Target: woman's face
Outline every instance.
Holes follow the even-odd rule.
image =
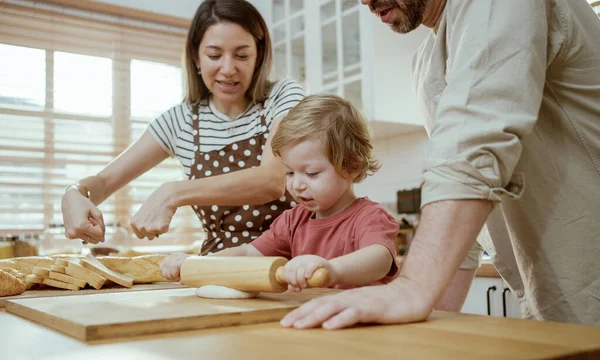
[[[199,46],[199,57],[197,65],[200,69],[203,81],[211,93],[222,102],[235,102],[243,99],[251,83],[253,77],[257,59],[257,50],[254,37],[238,24],[227,22],[221,22],[208,27]]]

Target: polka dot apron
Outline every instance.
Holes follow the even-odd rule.
[[[261,205],[225,206],[192,206],[202,223],[207,236],[202,246],[200,255],[206,255],[227,248],[249,243],[267,230],[277,216],[294,205],[292,196],[286,191],[284,196],[274,201]],[[261,128],[264,132],[251,138],[235,142],[221,149],[208,152],[200,152],[200,140],[198,114],[198,106],[193,106],[193,133],[195,149],[195,158],[190,171],[190,180],[204,178],[259,166],[262,158],[262,152],[269,134],[267,128],[265,117],[261,117]]]

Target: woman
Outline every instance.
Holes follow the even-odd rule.
[[[264,231],[279,214],[293,205],[292,197],[285,192],[285,171],[282,164],[273,156],[269,140],[281,118],[304,97],[304,89],[291,79],[272,83],[267,80],[272,64],[271,41],[265,21],[251,4],[243,0],[207,0],[202,3],[196,12],[187,36],[185,52],[185,69],[187,73],[187,87],[184,103],[172,108],[153,121],[143,135],[131,146],[96,175],[81,180],[67,189],[62,200],[62,209],[67,237],[95,244],[103,240],[105,230],[101,212],[95,207],[117,190],[160,163],[169,156],[178,157],[189,180],[164,183],[150,196],[129,222],[137,237],[151,240],[168,231],[169,224],[178,207],[191,205],[201,220],[207,234],[200,254],[208,254],[217,250],[250,242]]]

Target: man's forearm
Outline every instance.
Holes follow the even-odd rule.
[[[420,288],[429,308],[433,308],[436,303],[455,274],[481,229],[492,209],[492,202],[485,200],[447,200],[429,204],[423,207],[418,231],[411,245],[406,259],[403,265],[400,277],[415,282]]]

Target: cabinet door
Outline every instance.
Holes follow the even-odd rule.
[[[270,29],[272,36],[275,77],[276,79],[291,78],[305,85],[306,75],[306,47],[305,40],[306,36],[305,25],[305,5],[304,0],[274,0],[272,6],[272,12],[273,16]]]
[[[503,281],[503,313],[507,317],[516,318],[520,318],[522,317],[521,313],[520,306],[515,295],[510,289],[507,283]]]
[[[359,14],[361,5],[355,0],[324,0],[319,3],[318,7],[319,13],[320,45],[321,57],[319,66],[322,72],[320,80],[320,87],[314,87],[315,92],[333,93],[345,98],[351,102],[359,109],[363,110],[363,79],[361,53],[361,28]]]
[[[502,302],[503,280],[500,278],[496,278],[476,277],[473,281],[465,302],[461,311],[465,313],[484,315],[503,316],[502,307]],[[488,296],[489,298],[489,307],[488,304]]]

